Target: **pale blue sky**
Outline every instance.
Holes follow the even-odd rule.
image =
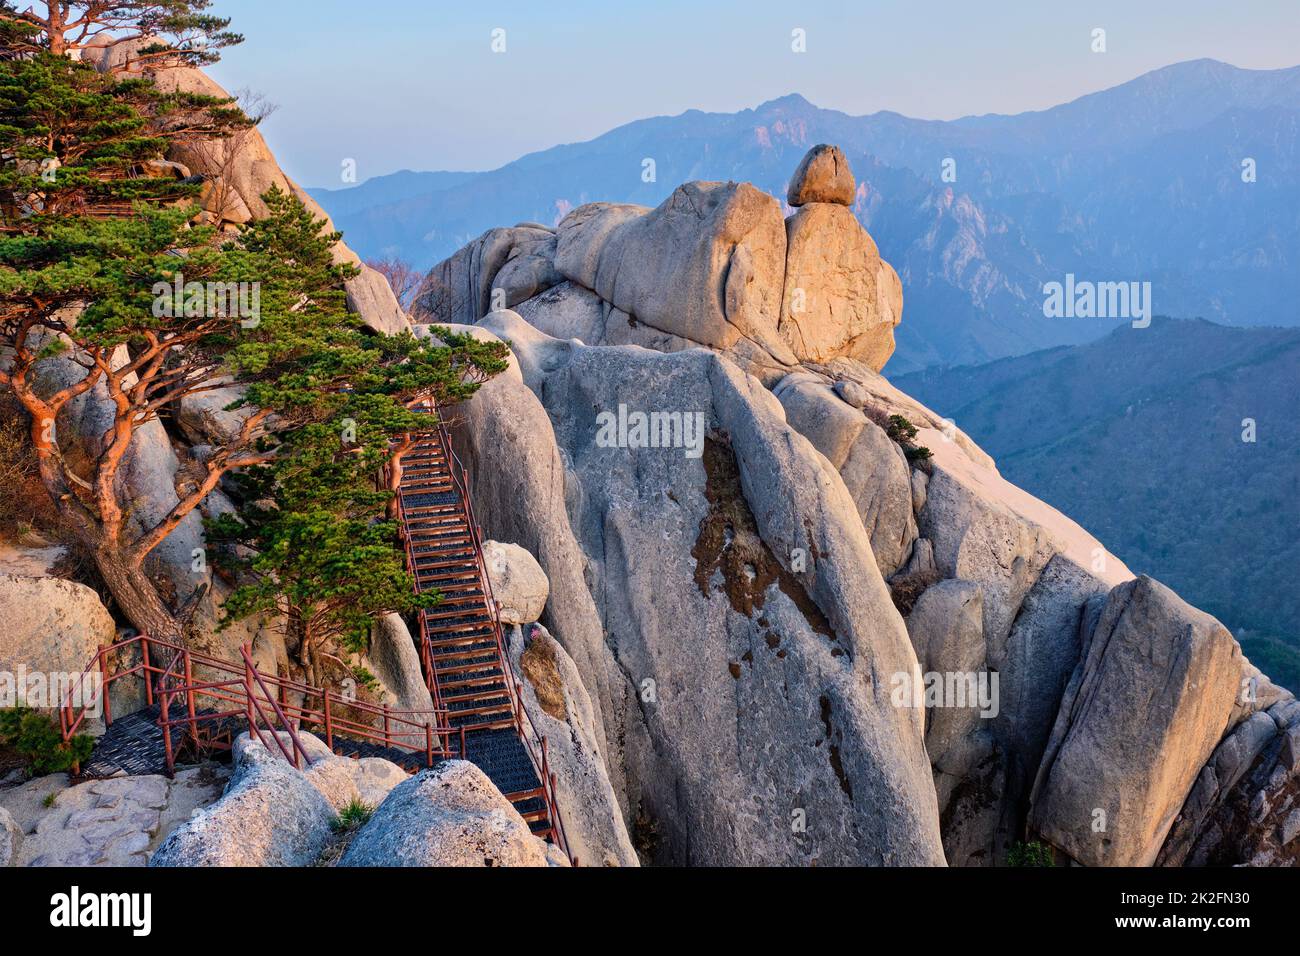
[[[1300,7],[1295,0],[1091,0],[1084,4],[1031,0],[828,0],[717,2],[597,0],[385,0],[218,0],[216,7],[249,38],[212,71],[229,88],[253,87],[280,107],[263,129],[286,170],[308,185],[338,186],[341,161],[354,157],[361,180],[400,169],[490,169],[535,149],[588,139],[629,120],[690,110],[735,111],[795,91],[820,106],[861,114],[887,109],[924,119],[1044,108],[1179,61],[1208,56],[1248,68],[1279,68],[1300,63]],[[1107,29],[1107,53],[1090,51],[1092,29]],[[791,30],[806,30],[807,53],[791,52]],[[506,30],[506,53],[491,52],[493,29]]]

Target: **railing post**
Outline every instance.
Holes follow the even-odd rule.
[[[328,689],[324,689],[322,694],[324,703],[325,739],[328,750],[333,751],[330,697]]]
[[[254,688],[251,660],[245,655],[245,670],[244,681],[247,709],[247,717],[249,724],[251,737],[255,731],[256,719],[256,712],[253,698]]]
[[[384,738],[386,746],[392,746],[392,742],[390,730],[390,710],[388,705],[384,703],[383,708]]]
[[[425,727],[426,731],[426,767],[432,767],[433,765],[432,724],[426,723]]]
[[[164,745],[166,774],[170,779],[174,774],[174,754],[169,717],[171,694],[169,690],[164,687],[161,694],[162,712],[159,719],[162,726]]]
[[[196,710],[196,706],[194,697],[192,671],[192,663],[190,654],[188,650],[182,651],[184,665],[185,689],[188,716],[191,736],[197,747],[198,741]]]
[[[100,644],[98,654],[100,664],[102,701],[105,726],[111,725],[112,719],[109,692],[109,682],[107,654],[104,645]]]
[[[150,647],[147,635],[141,635],[142,662],[142,670],[145,683],[146,697],[147,706],[153,707],[154,702],[154,694],[152,680],[151,670]]]

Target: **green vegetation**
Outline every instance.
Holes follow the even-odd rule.
[[[297,198],[274,187],[264,196],[269,215],[232,234],[209,226],[192,201],[202,186],[160,160],[172,144],[228,138],[252,125],[229,99],[161,91],[145,75],[108,76],[69,58],[38,50],[0,63],[0,346],[15,357],[0,377],[0,385],[24,410],[35,473],[78,549],[89,555],[118,608],[140,632],[182,638],[199,597],[175,607],[144,561],[218,485],[243,487],[241,510],[209,526],[211,540],[224,547],[219,561],[239,584],[226,609],[230,620],[272,610],[286,616],[289,646],[309,676],[316,677],[319,655],[329,643],[362,649],[375,615],[425,606],[436,596],[414,597],[388,511],[392,494],[376,488],[376,477],[409,433],[434,423],[414,406],[460,402],[505,366],[506,347],[447,332],[439,344],[404,336],[373,336],[347,311],[344,283],[359,270],[333,261],[339,234],[325,230]],[[139,428],[174,416],[181,400],[227,383],[242,384],[247,415],[240,433],[210,448],[177,505],[150,526],[134,520],[130,489],[119,472]],[[93,389],[104,394],[113,417],[101,441],[88,442],[53,426],[61,411]],[[116,4],[176,26],[207,3]],[[41,374],[52,357],[72,376],[51,393]],[[0,8],[0,27],[25,30],[31,23]],[[11,465],[30,477],[33,464],[17,459]],[[205,21],[195,29],[224,29],[224,21]],[[47,23],[45,37],[58,36],[58,25]]]
[[[924,446],[918,446],[913,442],[919,430],[906,418],[898,414],[889,415],[886,431],[889,438],[901,446],[908,461],[915,463],[926,463],[933,457],[930,449]]]
[[[339,813],[337,817],[333,822],[332,827],[337,833],[357,828],[365,824],[373,816],[374,808],[359,800],[353,798]]]
[[[47,715],[24,706],[0,710],[0,743],[13,748],[27,764],[26,770],[28,777],[68,771],[90,757],[94,743],[93,738],[87,735],[77,735],[65,744],[59,729]]]
[[[1052,848],[1038,841],[1029,842],[1016,842],[1008,848],[1006,865],[1010,867],[1055,867]]]

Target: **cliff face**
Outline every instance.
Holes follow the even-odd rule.
[[[534,224],[488,232],[429,273],[416,321],[473,324],[512,343],[516,366],[458,410],[457,439],[469,458],[479,512],[490,536],[520,542],[538,557],[553,586],[545,621],[576,664],[602,730],[610,778],[638,848],[650,860],[678,863],[937,863],[1000,866],[1015,843],[1042,840],[1063,860],[1110,865],[1293,861],[1297,850],[1296,760],[1300,704],[1251,666],[1224,627],[1148,577],[1136,577],[1078,524],[1001,478],[993,461],[963,433],[880,377],[902,308],[891,269],[835,211],[846,167],[821,147],[790,184],[790,197],[817,196],[776,229],[777,207],[743,184],[687,183],[658,209],[598,204],[577,209],[553,232]]]

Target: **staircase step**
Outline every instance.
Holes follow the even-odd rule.
[[[463,663],[446,667],[438,666],[438,676],[439,680],[451,674],[471,674],[475,671],[481,671],[500,670],[500,662],[494,660],[481,663]]]

